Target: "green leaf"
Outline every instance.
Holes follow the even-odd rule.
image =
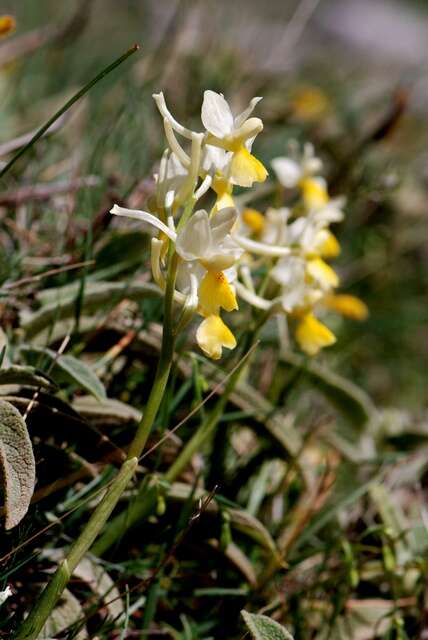
[[[48,360],[51,374],[53,378],[64,379],[67,381],[75,383],[80,387],[84,389],[101,401],[106,400],[106,393],[103,385],[90,366],[74,357],[69,355],[59,355],[50,349],[38,347],[24,347],[20,350],[30,359],[44,357]]]
[[[106,398],[106,393],[103,385],[96,375],[89,366],[80,360],[69,355],[62,355],[57,360],[56,365],[64,371],[69,377],[94,396],[101,401]]]
[[[262,433],[267,435],[274,443],[278,445],[287,457],[296,457],[302,445],[302,439],[292,420],[287,416],[282,414],[253,386],[244,381],[240,381],[238,388],[230,395],[230,403],[250,415],[252,420]],[[212,364],[208,362],[204,362],[204,367],[203,371],[206,378],[209,382],[210,388],[212,388],[222,381],[224,373]],[[189,376],[190,372],[185,374]]]
[[[289,632],[281,625],[275,621],[264,615],[250,613],[243,609],[241,612],[242,617],[254,640],[293,640],[293,638]]]
[[[27,513],[35,485],[35,461],[32,446],[24,420],[18,410],[8,402],[0,399],[0,463],[5,501],[5,511],[6,517],[5,528],[10,529],[16,526]]]

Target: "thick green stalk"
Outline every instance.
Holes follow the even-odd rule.
[[[173,324],[172,320],[173,312],[173,302],[177,265],[177,256],[170,244],[167,284],[165,296],[163,336],[160,357],[155,378],[143,417],[129,450],[127,459],[122,466],[120,471],[110,485],[106,494],[54,575],[19,630],[15,640],[36,640],[52,610],[55,606],[68,582],[74,569],[92,545],[106,523],[132,476],[138,463],[138,459],[143,450],[163,397],[171,367],[174,345]]]
[[[136,457],[140,457],[142,453],[162,400],[171,369],[174,347],[174,337],[172,316],[173,312],[173,300],[178,260],[177,254],[173,253],[170,257],[169,263],[170,265],[165,294],[165,302],[162,343],[161,352],[154,381],[150,395],[144,412],[143,417],[133,441],[130,446],[128,453],[128,458]]]
[[[131,458],[124,463],[121,469],[99,504],[79,537],[72,546],[66,558],[63,560],[39,599],[15,636],[15,640],[36,640],[39,636],[51,611],[58,601],[74,570],[84,555],[88,551],[101,529],[105,524],[116,504],[134,473],[138,464],[138,458]]]

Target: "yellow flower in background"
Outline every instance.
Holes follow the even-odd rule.
[[[359,321],[363,321],[368,318],[369,312],[367,305],[361,300],[359,298],[349,294],[329,294],[324,298],[323,303],[326,307],[348,318]]]
[[[304,206],[307,211],[329,210],[329,217],[335,216],[337,221],[343,218],[342,208],[344,204],[343,198],[329,198],[327,182],[320,174],[322,169],[322,161],[315,155],[314,146],[306,142],[301,150],[296,141],[290,141],[289,146],[289,155],[273,159],[271,163],[278,180],[282,186],[288,189],[300,189]]]
[[[319,252],[320,256],[324,259],[332,259],[336,257],[340,254],[341,250],[340,244],[334,234],[329,230],[325,230],[325,238],[319,247]]]
[[[257,210],[252,208],[245,208],[242,213],[242,219],[244,223],[248,226],[255,235],[260,235],[264,231],[266,224],[266,220],[264,215]]]
[[[312,258],[307,261],[306,272],[310,278],[317,282],[317,283],[322,289],[326,290],[337,287],[339,284],[339,279],[335,271],[325,262],[321,258],[315,257],[317,258]]]
[[[329,200],[326,181],[320,177],[304,177],[298,183],[301,189],[303,201],[307,209],[318,209],[328,204]]]
[[[6,36],[10,34],[15,31],[16,27],[16,21],[14,17],[10,15],[0,15],[0,37]]]
[[[293,92],[290,102],[291,109],[294,116],[303,121],[315,121],[321,119],[330,111],[331,105],[328,96],[319,88],[315,86],[305,85],[296,88]]]
[[[298,320],[297,326],[295,332],[295,338],[302,350],[309,355],[312,356],[316,355],[322,348],[330,346],[336,342],[336,339],[333,333],[311,313],[308,313]]]
[[[304,144],[302,151],[294,140],[289,143],[289,155],[276,158],[272,160],[271,164],[276,174],[278,180],[285,188],[294,188],[306,178],[312,178],[319,175],[322,169],[322,161],[315,155],[315,151],[313,145],[308,143]]]

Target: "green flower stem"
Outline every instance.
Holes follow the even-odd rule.
[[[173,302],[178,259],[172,244],[170,243],[168,261],[168,274],[165,295],[164,320],[161,352],[154,381],[143,417],[133,441],[130,446],[127,458],[102,500],[61,564],[19,630],[15,640],[36,640],[52,610],[58,601],[71,576],[73,571],[84,555],[88,551],[103,528],[135,471],[138,463],[138,459],[142,453],[162,400],[170,372],[174,347],[173,322]]]
[[[131,458],[124,463],[114,481],[108,489],[104,497],[97,507],[80,536],[72,546],[66,558],[63,560],[39,599],[15,636],[15,640],[36,640],[41,632],[50,613],[62,594],[74,570],[82,558],[92,545],[100,530],[104,526],[116,504],[134,473],[138,464],[138,458]]]
[[[101,556],[119,540],[127,530],[132,528],[137,522],[141,522],[155,510],[159,489],[159,485],[148,485],[144,480],[140,485],[137,495],[127,509],[111,520],[103,533],[93,547],[94,554]],[[174,482],[190,461],[195,452],[205,446],[207,439],[211,438],[217,426],[230,395],[235,389],[248,363],[248,359],[244,357],[230,378],[221,396],[218,400],[210,416],[202,424],[178,456],[175,462],[166,473],[164,477],[170,483]],[[254,328],[247,336],[242,349],[244,354],[256,344],[259,333],[269,316],[268,312],[259,318]]]
[[[169,263],[169,269],[165,294],[165,306],[164,313],[162,345],[155,378],[149,398],[144,412],[143,417],[133,441],[130,446],[128,453],[128,458],[137,457],[141,456],[151,429],[162,401],[171,368],[174,349],[173,312],[173,300],[178,262],[178,257],[175,252],[170,256]]]

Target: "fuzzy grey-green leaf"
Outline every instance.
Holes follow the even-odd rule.
[[[6,520],[5,525],[6,529],[11,529],[19,523],[27,512],[33,494],[35,482],[35,461],[32,446],[24,420],[16,408],[8,402],[0,399],[0,464],[2,472],[2,480],[4,493]]]
[[[103,385],[91,368],[83,362],[72,356],[64,355],[57,360],[57,365],[80,385],[80,386],[88,391],[101,401],[106,398],[105,390]]]
[[[241,612],[245,623],[249,630],[254,640],[293,640],[292,635],[281,625],[275,621],[264,615],[250,613],[243,609]]]
[[[25,366],[13,365],[0,370],[0,385],[18,385],[51,389],[56,385],[43,373],[30,366]]]

